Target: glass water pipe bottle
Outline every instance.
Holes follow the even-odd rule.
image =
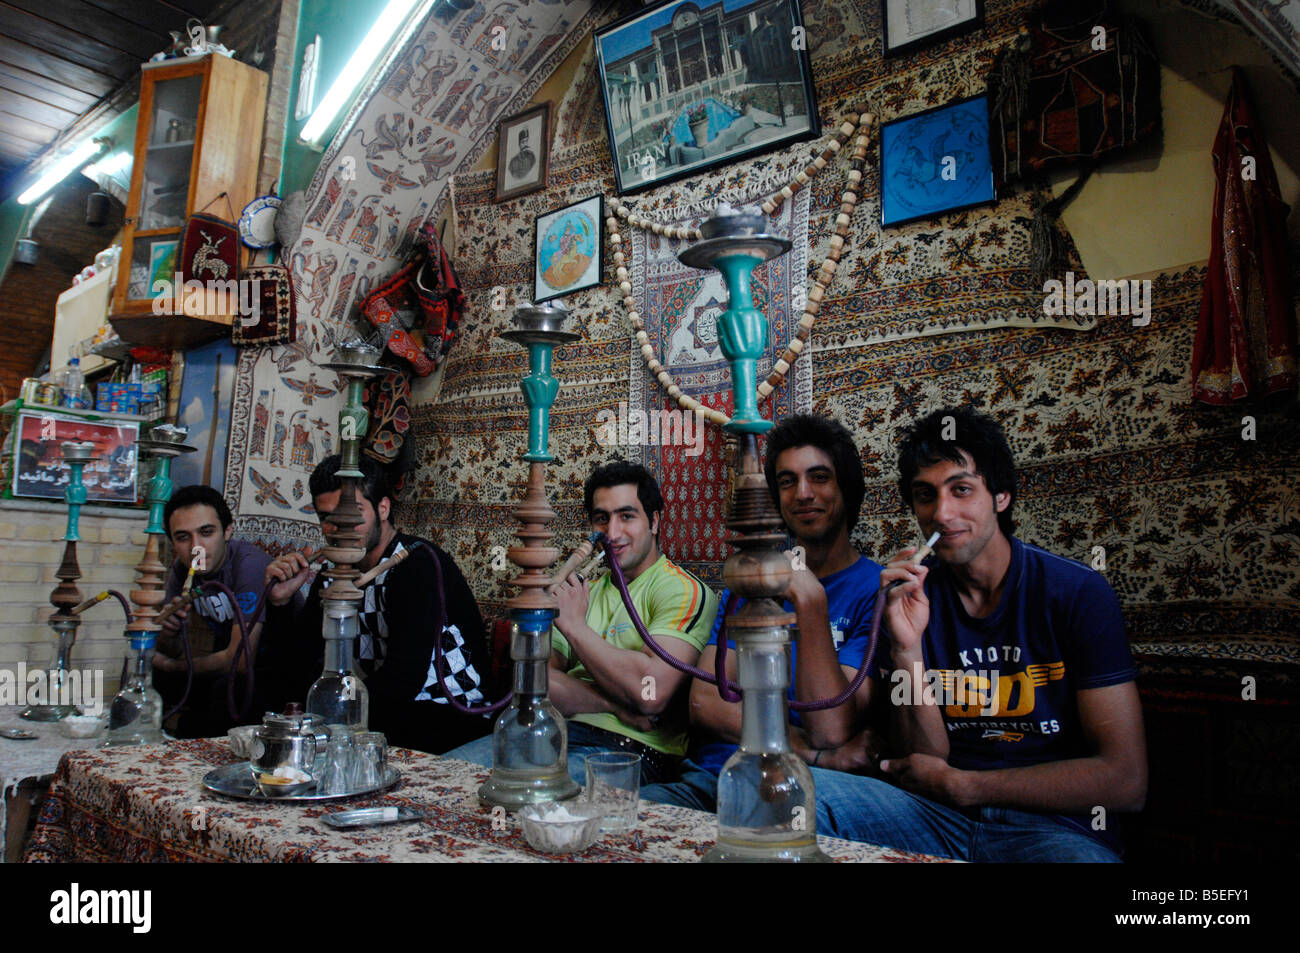
[[[47,695],[43,703],[30,706],[19,715],[24,719],[41,722],[53,722],[79,713],[79,709],[66,698],[71,676],[70,653],[76,639],[79,618],[72,609],[82,601],[75,583],[81,576],[76,554],[76,543],[80,540],[79,531],[80,507],[86,503],[88,496],[82,478],[84,467],[94,459],[95,444],[89,442],[66,441],[61,446],[63,458],[69,466],[71,476],[64,496],[68,506],[64,555],[56,574],[60,582],[51,595],[51,601],[56,610],[49,623],[55,634],[56,642],[42,687]]]
[[[482,803],[512,811],[525,805],[574,798],[580,791],[567,768],[567,732],[565,720],[548,699],[548,662],[551,651],[551,627],[556,614],[555,598],[545,592],[551,581],[545,569],[557,561],[559,550],[547,545],[552,535],[547,527],[556,515],[546,499],[545,466],[554,458],[547,451],[550,408],[558,391],[559,381],[550,371],[553,348],[577,339],[579,335],[562,329],[567,313],[558,302],[517,307],[514,317],[516,328],[502,333],[501,337],[528,348],[530,372],[520,383],[529,414],[528,480],[524,498],[514,512],[522,527],[516,532],[523,544],[510,549],[507,557],[524,571],[511,582],[522,591],[507,602],[512,618],[511,656],[514,663],[514,695],[493,726],[493,773],[478,793]]]
[[[152,685],[152,658],[160,625],[155,620],[164,597],[163,585],[167,568],[159,559],[162,537],[166,534],[161,516],[174,488],[169,475],[173,458],[184,453],[196,452],[196,448],[182,444],[188,432],[182,426],[162,425],[153,428],[147,437],[136,441],[140,455],[157,460],[157,470],[147,489],[150,508],[145,551],[137,568],[137,588],[131,591],[130,597],[136,608],[126,633],[133,656],[126,676],[109,709],[109,728],[103,747],[112,747],[160,743],[165,740],[161,727],[163,708],[162,698]]]
[[[742,735],[738,751],[728,760],[718,780],[718,842],[705,861],[830,861],[817,845],[815,799],[811,773],[788,748],[786,694],[789,683],[787,652],[795,619],[779,602],[789,583],[791,568],[782,551],[781,519],[771,500],[759,460],[756,438],[773,426],[757,412],[756,389],[757,362],[769,349],[769,321],[755,306],[751,286],[752,269],[790,250],[790,241],[764,232],[765,215],[721,205],[699,229],[703,238],[678,256],[689,267],[717,269],[722,275],[728,291],[728,307],[717,319],[720,349],[731,364],[735,412],[724,428],[740,438],[740,456],[727,525],[733,534],[726,541],[735,548],[724,564],[724,582],[747,603],[727,621],[728,631],[736,641],[739,681],[743,690]]]

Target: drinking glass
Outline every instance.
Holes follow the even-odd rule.
[[[600,831],[617,833],[630,830],[636,825],[641,767],[641,758],[639,754],[616,752],[603,752],[586,756],[587,783],[586,798],[605,814]]]

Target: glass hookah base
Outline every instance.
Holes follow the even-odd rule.
[[[578,796],[582,790],[562,768],[546,773],[531,771],[525,772],[494,768],[490,778],[478,790],[479,801],[488,808],[500,806],[512,813],[530,804],[567,800]]]
[[[159,728],[146,728],[132,725],[117,729],[110,729],[100,748],[111,748],[157,744],[163,743],[167,740]]]
[[[21,712],[19,718],[35,722],[56,722],[70,716],[81,714],[81,710],[74,706],[67,706],[33,705]]]
[[[785,863],[833,863],[833,859],[818,847],[815,836],[810,839],[803,834],[792,838],[790,832],[784,831],[769,839],[755,832],[749,832],[749,836],[725,837],[720,833],[717,843],[703,858],[704,863],[747,863],[762,862]]]

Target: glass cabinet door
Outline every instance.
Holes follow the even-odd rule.
[[[148,144],[146,152],[137,231],[181,227],[185,219],[200,102],[203,85],[203,74],[160,81],[154,85]]]
[[[144,158],[137,224],[131,243],[130,270],[126,296],[128,300],[152,299],[167,293],[154,284],[159,281],[173,282],[180,231],[185,222],[204,77],[201,72],[194,75],[156,81],[153,85],[147,142]]]

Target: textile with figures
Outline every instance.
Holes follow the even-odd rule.
[[[1192,406],[1189,364],[1204,268],[1184,267],[1153,276],[1151,323],[1137,328],[1127,316],[1046,318],[1042,291],[1029,286],[1029,226],[1040,197],[1019,190],[993,207],[948,215],[896,229],[880,229],[875,145],[848,245],[801,363],[811,372],[812,410],[835,417],[855,433],[867,476],[867,493],[854,542],[877,561],[916,541],[916,523],[903,509],[895,484],[898,431],[916,417],[946,404],[972,404],[1005,424],[1021,471],[1015,513],[1023,540],[1104,569],[1121,600],[1131,640],[1149,653],[1175,644],[1204,655],[1293,657],[1300,618],[1300,434],[1281,413],[1259,411],[1253,439],[1243,439],[1241,413]],[[472,316],[463,341],[449,356],[440,400],[411,408],[421,464],[414,486],[413,531],[436,540],[464,567],[486,616],[503,616],[515,567],[494,557],[512,545],[525,481],[526,412],[517,386],[527,367],[523,350],[498,338],[510,321],[509,301],[530,294],[534,217],[613,186],[599,90],[588,55],[560,103],[549,189],[495,206],[491,173],[458,175],[455,188],[460,231],[457,255]],[[879,4],[865,0],[831,0],[805,9],[819,108],[828,129],[850,104],[866,103],[882,121],[979,92],[995,54],[1012,40],[1030,5],[1018,0],[988,0],[985,29],[898,59],[881,59]],[[570,296],[571,325],[583,338],[556,351],[554,370],[562,384],[551,417],[547,486],[559,549],[570,550],[583,530],[582,480],[615,451],[598,443],[598,415],[644,392],[645,406],[670,406],[661,390],[644,382],[619,294],[608,285]],[[813,273],[827,253],[846,165],[841,159],[816,178],[810,190],[807,268]],[[690,476],[673,502],[687,527],[725,499],[710,427],[704,456],[689,459]],[[703,176],[700,190],[754,187],[759,176],[788,179],[814,148],[803,144]],[[690,540],[669,534],[667,554],[712,581],[718,563],[703,569],[705,547],[717,553],[716,536]],[[656,206],[687,214],[686,188],[679,183],[629,197],[627,204],[651,218]],[[660,315],[656,343],[662,360],[672,335]],[[1076,277],[1087,275],[1072,251]],[[776,398],[798,406],[785,389]]]
[[[454,170],[472,167],[494,140],[497,121],[521,108],[582,35],[590,32],[593,15],[581,0],[527,4],[507,2],[476,4],[445,19],[432,13],[403,50],[360,98],[362,105],[344,122],[345,133],[329,145],[307,193],[306,216],[300,240],[283,255],[293,274],[299,329],[295,343],[242,354],[236,386],[226,485],[232,488],[231,508],[238,512],[238,532],[274,553],[320,541],[309,498],[300,490],[315,464],[333,450],[338,410],[342,402],[342,379],[317,365],[332,360],[335,344],[358,333],[358,303],[399,267],[422,223],[438,215],[446,201],[446,186]]]

